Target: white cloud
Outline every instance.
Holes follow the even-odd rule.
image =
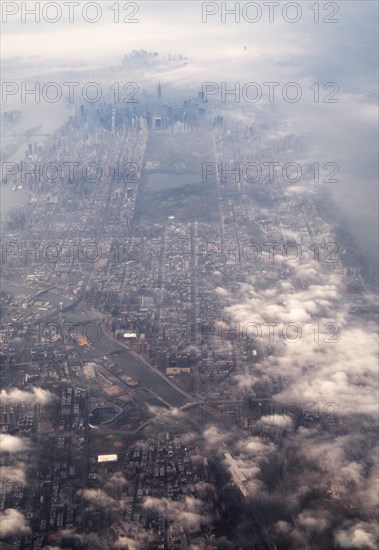
[[[5,537],[13,535],[18,535],[30,533],[31,531],[30,527],[27,524],[24,515],[15,509],[9,508],[0,514],[0,536]]]
[[[53,399],[53,395],[49,391],[34,387],[31,392],[22,390],[15,388],[8,390],[1,390],[0,395],[0,399],[4,402],[21,402],[34,403],[32,402],[46,403]]]
[[[25,439],[17,436],[13,436],[9,434],[0,434],[0,452],[17,453],[26,450],[28,447],[29,442]]]

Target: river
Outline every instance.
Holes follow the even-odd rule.
[[[138,360],[127,350],[109,337],[102,331],[100,338],[93,343],[95,350],[105,354],[117,350],[121,352],[113,358],[116,364],[120,366],[125,372],[134,378],[143,385],[154,390],[154,392],[173,407],[180,407],[191,401],[185,396],[171,385],[166,379],[142,362]],[[83,326],[91,320],[98,319],[99,323],[103,317],[101,313],[94,310],[88,311],[79,304],[75,309],[65,312],[64,315],[68,322],[75,323],[83,323]],[[8,281],[3,281],[1,288],[8,293],[15,294],[31,295],[37,293],[39,289],[34,289],[21,284],[14,284]],[[42,296],[58,307],[60,302],[67,305],[69,302],[69,298],[58,293],[52,289]]]
[[[180,407],[192,401],[174,387],[159,373],[154,371],[152,367],[149,368],[144,362],[140,361],[127,350],[109,337],[103,331],[100,337],[93,345],[95,349],[105,354],[117,350],[121,352],[113,356],[114,362],[128,374],[134,378],[145,387],[150,388],[160,397],[173,407]],[[101,314],[92,310],[90,312],[80,311],[81,307],[79,304],[75,309],[65,313],[65,318],[70,322],[87,323],[89,319],[93,320],[97,315],[101,318]]]

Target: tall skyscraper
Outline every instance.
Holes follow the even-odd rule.
[[[158,88],[158,99],[161,100],[162,94],[162,89],[159,81]]]

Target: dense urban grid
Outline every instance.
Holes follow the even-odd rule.
[[[330,441],[353,437],[359,442],[352,464],[375,446],[376,424],[371,410],[354,416],[354,402],[336,402],[333,377],[318,386],[317,371],[347,346],[343,331],[358,331],[358,322],[369,326],[376,319],[369,268],[363,263],[351,239],[323,216],[322,189],[339,180],[333,159],[304,161],[303,141],[263,110],[249,126],[204,97],[204,92],[171,101],[158,81],[137,103],[78,103],[71,118],[44,143],[30,143],[20,163],[5,162],[2,184],[29,192],[30,203],[7,214],[2,237],[1,398],[1,510],[19,526],[3,540],[3,549],[76,548],[205,548],[276,548],[296,530],[296,548],[334,548],[332,531],[315,530],[311,547],[305,529],[307,510],[334,516],[336,521],[375,522],[375,499],[351,497],[351,488],[370,481],[370,463],[364,474],[347,467],[336,474],[325,457],[321,472],[299,450],[296,435],[309,442],[317,439],[326,450]],[[364,366],[353,382],[357,392],[366,392]],[[312,347],[313,358],[302,354],[303,341]],[[10,124],[18,114],[6,114]]]

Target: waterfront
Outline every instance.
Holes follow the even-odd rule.
[[[112,351],[118,350],[120,353],[114,356],[114,361],[118,365],[127,373],[134,378],[145,387],[153,389],[156,394],[173,407],[181,407],[191,401],[166,380],[162,374],[154,371],[153,367],[150,367],[141,360],[139,360],[133,355],[123,346],[114,341],[102,330],[101,335],[93,344],[96,351],[103,354],[107,354]],[[68,322],[85,324],[95,319],[101,322],[103,315],[95,310],[88,311],[80,304],[73,310],[65,312],[65,317]],[[2,290],[9,293],[29,296],[38,292],[41,289],[33,289],[27,286],[20,284],[14,284],[8,281],[3,281],[2,286]],[[60,302],[67,303],[69,297],[58,294],[52,290],[43,295],[45,299],[58,306]]]
[[[95,350],[105,354],[118,350],[118,355],[114,355],[113,360],[119,366],[128,374],[134,378],[145,387],[153,389],[156,394],[173,407],[180,407],[190,402],[190,400],[172,385],[169,382],[160,372],[154,372],[154,368],[147,366],[143,360],[139,360],[122,345],[113,340],[102,330],[101,336],[97,341],[93,343]],[[89,311],[81,310],[80,305],[73,310],[65,313],[65,317],[69,322],[86,323],[89,319],[93,320],[98,314],[100,320],[101,314],[93,310]]]
[[[1,282],[1,290],[10,294],[16,294],[20,295],[31,296],[45,290],[43,286],[39,285],[36,287],[32,287],[25,285],[22,281],[14,283],[14,282],[3,280]],[[60,293],[56,293],[53,289],[49,290],[43,294],[44,299],[52,303],[53,305],[58,306],[62,303],[64,308],[65,307],[69,306],[74,297],[65,295],[65,296]]]

